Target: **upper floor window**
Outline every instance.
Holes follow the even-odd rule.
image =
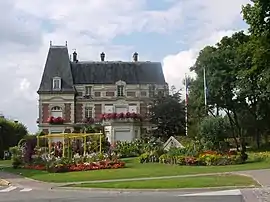
[[[92,93],[92,86],[85,86],[85,95],[90,96]]]
[[[53,80],[53,90],[61,90],[61,78],[59,77],[54,77]]]
[[[150,85],[149,88],[149,97],[154,97],[155,96],[155,92],[156,90],[155,85]]]
[[[124,86],[122,85],[118,85],[117,88],[117,96],[119,97],[124,96]]]
[[[63,116],[62,109],[62,108],[58,106],[55,106],[51,108],[51,116],[56,117],[62,117]]]
[[[86,106],[85,109],[85,118],[93,118],[93,108],[89,106]]]

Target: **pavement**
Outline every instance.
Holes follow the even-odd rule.
[[[113,202],[124,202],[126,201],[131,202],[136,201],[159,202],[163,201],[170,202],[182,201],[189,202],[210,202],[214,201],[225,202],[270,202],[270,169],[264,170],[246,171],[236,172],[232,173],[251,176],[261,184],[263,188],[253,188],[225,190],[197,189],[183,189],[167,191],[161,190],[157,191],[145,190],[110,190],[67,188],[69,189],[57,188],[57,186],[66,184],[45,183],[9,173],[0,171],[0,178],[7,180],[11,183],[9,186],[4,186],[0,187],[0,202],[24,202],[28,201],[43,202],[56,201],[54,202],[67,201],[72,201],[87,202],[85,201],[106,202],[108,201]],[[195,177],[199,175],[191,175]],[[162,177],[157,178],[162,180]],[[136,180],[141,180],[140,178]]]

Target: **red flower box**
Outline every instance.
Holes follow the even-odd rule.
[[[63,124],[64,123],[64,119],[62,117],[58,117],[56,118],[52,116],[48,118],[47,122],[51,124]]]
[[[117,119],[124,119],[128,118],[126,119],[130,118],[136,120],[140,120],[140,121],[142,120],[142,116],[141,115],[134,112],[132,113],[128,112],[126,113],[110,113],[106,114],[106,113],[100,115],[100,121],[114,119],[114,120]]]

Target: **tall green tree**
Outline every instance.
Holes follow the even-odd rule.
[[[155,129],[153,131],[154,135],[163,139],[164,140],[168,139],[170,136],[174,136],[185,135],[185,107],[184,103],[181,99],[181,94],[178,92],[174,92],[173,94],[169,94],[159,93],[155,96],[153,100],[149,107],[149,114],[150,122],[155,125]]]
[[[0,118],[0,159],[4,158],[3,157],[3,151],[5,150],[9,150],[9,146],[10,147],[17,145],[20,140],[25,136],[28,134],[27,129],[23,124],[18,122],[16,124],[14,121],[5,119],[6,118]]]

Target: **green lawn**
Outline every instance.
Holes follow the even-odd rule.
[[[12,165],[12,161],[10,160],[0,160],[0,168],[3,167],[11,166]]]
[[[86,181],[99,180],[120,179],[127,178],[150,177],[165,176],[182,175],[191,174],[206,173],[210,173],[225,172],[246,170],[261,169],[270,168],[270,162],[248,162],[245,164],[240,165],[224,166],[183,166],[159,164],[160,163],[152,164],[154,163],[142,164],[138,163],[138,160],[134,158],[135,159],[125,159],[126,163],[126,168],[120,169],[101,170],[91,171],[76,172],[64,173],[48,173],[43,171],[20,169],[4,168],[4,171],[19,174],[23,176],[42,181],[49,182],[67,182]]]
[[[212,176],[189,177],[178,178],[168,179],[150,180],[134,181],[116,182],[96,183],[87,183],[76,185],[72,185],[72,187],[98,188],[105,188],[128,189],[161,189],[184,188],[192,188],[213,187],[236,186],[260,186],[254,180],[248,177],[236,175],[210,175]]]

